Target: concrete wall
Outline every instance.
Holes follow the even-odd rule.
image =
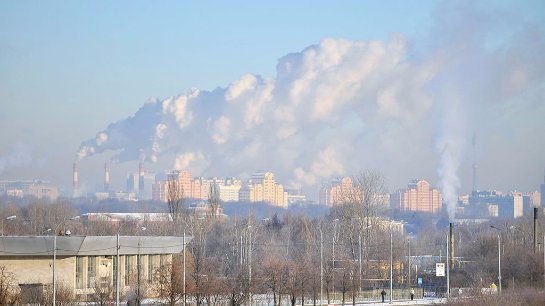
[[[39,257],[2,257],[0,260],[0,265],[4,265],[9,272],[13,273],[17,284],[30,283],[52,284],[53,271],[52,266],[53,258]],[[75,287],[75,257],[57,257],[56,263],[57,283],[63,282]]]

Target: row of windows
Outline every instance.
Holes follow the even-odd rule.
[[[129,285],[131,281],[131,276],[133,279],[139,269],[143,273],[142,266],[146,257],[147,257],[147,282],[152,283],[155,272],[157,268],[167,264],[167,255],[162,254],[160,255],[150,255],[146,256],[128,255],[124,256],[124,271],[130,271],[129,273],[125,272],[122,280],[124,285]],[[94,287],[97,275],[97,256],[89,256],[87,259],[87,267],[86,282],[84,282],[84,257],[76,257],[76,289],[84,289],[86,284],[88,289]],[[117,272],[118,266],[117,257],[113,255],[113,270],[112,268],[113,276],[113,284],[117,283]],[[157,259],[159,259],[159,264],[157,267]]]

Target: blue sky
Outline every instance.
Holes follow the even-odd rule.
[[[70,180],[70,160],[83,140],[92,138],[109,124],[130,116],[150,97],[162,98],[182,93],[193,87],[203,90],[225,87],[247,73],[274,77],[279,58],[289,53],[301,51],[327,37],[355,40],[388,40],[392,33],[402,33],[414,49],[426,48],[435,27],[445,12],[444,3],[436,1],[275,1],[265,2],[243,1],[115,1],[0,1],[0,131],[0,156],[8,154],[19,142],[31,150],[33,158],[40,161],[37,165],[6,168],[4,176],[43,177],[66,187]],[[543,25],[545,10],[542,1],[489,1],[473,4],[497,19],[498,26],[508,28],[488,37],[488,43],[494,45],[496,40],[500,41],[523,20]],[[518,23],[509,24],[509,18],[501,22],[507,11]],[[52,173],[53,166],[63,174]],[[503,12],[495,17],[495,11]]]

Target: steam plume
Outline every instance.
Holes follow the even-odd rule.
[[[326,178],[350,174],[352,170],[372,167],[385,168],[387,178],[399,174],[398,169],[410,164],[422,165],[405,175],[404,180],[417,176],[431,175],[432,169],[437,166],[441,187],[452,218],[460,184],[459,169],[465,161],[468,132],[483,129],[504,131],[520,141],[529,137],[519,132],[516,112],[503,112],[512,108],[532,114],[526,121],[535,125],[536,133],[545,133],[541,120],[545,115],[545,107],[539,101],[545,79],[545,57],[536,55],[545,52],[545,36],[541,27],[503,28],[475,8],[455,4],[438,10],[436,30],[424,42],[413,41],[409,44],[402,34],[392,34],[389,40],[355,41],[327,38],[299,52],[287,54],[279,60],[274,78],[247,73],[228,85],[211,91],[194,89],[175,96],[147,101],[133,116],[111,124],[93,138],[83,141],[77,155],[81,158],[110,151],[118,152],[113,160],[126,161],[152,161],[168,159],[172,167],[185,168],[195,173],[222,176],[242,175],[256,169],[272,169],[280,180],[290,180],[292,185],[313,185]],[[468,128],[474,119],[492,115],[494,120]],[[499,41],[497,31],[512,33]],[[439,165],[435,164],[437,152],[439,156]],[[544,151],[541,143],[538,150]]]

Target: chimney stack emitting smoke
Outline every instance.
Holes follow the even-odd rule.
[[[145,175],[144,163],[142,162],[140,162],[139,167],[139,194],[142,194],[144,191],[144,173]]]
[[[110,167],[108,163],[105,163],[104,166],[104,190],[105,192],[109,192],[110,188]]]
[[[74,198],[77,194],[78,190],[78,166],[77,162],[74,162],[73,167],[73,192]]]

